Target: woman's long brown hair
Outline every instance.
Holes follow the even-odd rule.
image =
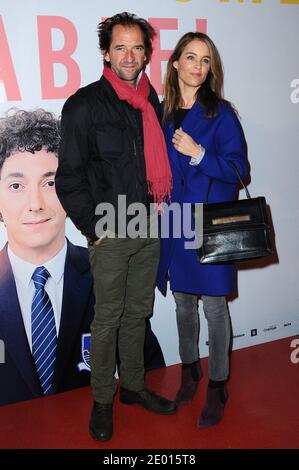
[[[179,59],[186,46],[193,40],[198,40],[205,43],[209,49],[211,60],[211,67],[209,72],[205,81],[198,90],[196,94],[196,101],[200,102],[206,112],[206,117],[210,118],[216,115],[219,102],[224,102],[231,107],[231,104],[223,98],[223,69],[221,59],[218,51],[214,43],[206,34],[199,32],[188,32],[179,40],[173,52],[168,61],[164,89],[164,107],[163,120],[164,122],[170,119],[175,111],[181,104],[181,95],[179,85],[177,71],[172,64]]]

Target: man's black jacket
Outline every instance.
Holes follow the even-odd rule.
[[[100,203],[110,203],[117,209],[118,195],[125,195],[127,205],[138,201],[148,206],[152,200],[147,193],[146,173],[144,153],[142,119],[141,112],[135,109],[126,102],[119,99],[109,82],[102,76],[100,80],[80,89],[66,101],[62,111],[62,140],[59,152],[59,165],[56,177],[56,190],[59,198],[67,214],[82,233],[93,241],[98,238],[95,233],[95,226],[100,217],[95,215],[95,208]],[[160,106],[157,94],[151,85],[149,100],[160,118]]]

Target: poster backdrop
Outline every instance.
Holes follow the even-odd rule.
[[[247,140],[251,174],[250,192],[253,196],[265,195],[270,206],[274,226],[277,255],[270,261],[244,265],[238,272],[238,294],[230,303],[235,349],[298,334],[299,330],[299,288],[298,284],[299,236],[298,182],[299,174],[299,64],[298,55],[299,33],[299,0],[154,0],[150,2],[137,0],[84,1],[62,0],[0,0],[0,117],[10,108],[16,107],[28,110],[41,107],[59,114],[65,99],[78,88],[98,79],[102,71],[102,62],[98,48],[96,31],[97,23],[103,18],[125,10],[149,19],[158,32],[152,63],[148,69],[152,82],[162,98],[162,84],[167,59],[177,40],[187,31],[197,29],[208,33],[219,48],[225,68],[225,95],[238,109]],[[166,299],[157,293],[152,324],[162,346],[167,364],[179,363],[178,346],[173,298],[169,293]],[[71,241],[85,246],[85,240],[68,220],[67,234]],[[201,311],[201,356],[207,355],[207,327]],[[7,239],[4,226],[0,224],[0,249]]]

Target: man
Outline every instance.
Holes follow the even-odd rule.
[[[0,120],[0,220],[4,221],[7,231],[8,243],[0,253],[0,338],[5,344],[5,364],[0,363],[0,405],[33,398],[49,394],[68,390],[81,386],[90,385],[90,366],[89,362],[90,346],[90,324],[94,314],[94,304],[93,283],[87,249],[73,245],[65,239],[65,213],[56,195],[54,180],[58,164],[57,156],[60,139],[59,121],[50,113],[40,110],[29,112],[19,110]],[[50,275],[44,286],[55,318],[56,342],[53,336],[56,353],[50,390],[44,393],[33,351],[32,306],[36,290],[32,276],[38,266],[45,266]],[[148,320],[146,331],[145,346],[146,368],[151,369],[165,365],[162,351]]]
[[[89,384],[88,358],[90,324],[94,313],[93,283],[87,250],[69,243],[65,237],[65,213],[56,195],[54,180],[58,164],[57,152],[60,139],[59,124],[52,114],[41,110],[32,112],[18,111],[0,121],[0,212],[7,231],[8,244],[0,251],[0,338],[5,346],[5,362],[0,364],[0,404],[2,405],[64,391]]]
[[[163,137],[158,119],[159,102],[156,93],[150,84],[144,70],[151,57],[154,31],[147,21],[125,11],[103,21],[98,27],[99,43],[104,59],[104,73],[100,80],[77,91],[64,105],[62,116],[62,142],[59,155],[59,166],[56,178],[57,193],[65,210],[76,225],[88,239],[96,299],[95,316],[91,330],[91,379],[94,401],[90,422],[90,433],[94,439],[105,441],[111,438],[113,431],[113,399],[116,389],[114,374],[117,346],[120,358],[120,402],[128,404],[139,404],[148,410],[156,413],[169,414],[176,412],[176,404],[155,394],[145,387],[143,345],[146,319],[152,310],[153,295],[159,255],[159,242],[157,238],[151,238],[147,230],[144,237],[123,236],[123,225],[130,221],[119,216],[116,222],[116,235],[101,237],[102,232],[96,228],[101,219],[96,208],[99,203],[109,203],[119,212],[118,201],[120,196],[125,196],[127,207],[133,203],[141,203],[149,213],[150,202],[161,203],[171,192],[171,175]]]

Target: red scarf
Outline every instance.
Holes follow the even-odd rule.
[[[136,89],[130,86],[113,72],[110,67],[105,65],[103,75],[110,83],[120,100],[125,100],[133,107],[140,110],[142,114],[143,129],[144,137],[144,151],[146,167],[146,176],[148,189],[148,193],[153,196],[155,202],[160,203],[170,197],[172,186],[172,177],[164,137],[156,114],[152,105],[148,100],[150,92],[150,86],[148,76],[143,71]]]

